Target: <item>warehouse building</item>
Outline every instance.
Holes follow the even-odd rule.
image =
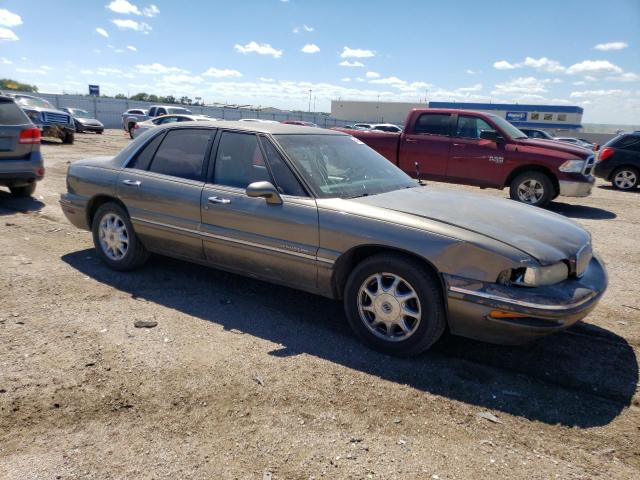
[[[481,111],[494,114],[506,119],[514,125],[519,127],[538,128],[557,133],[570,131],[576,132],[582,129],[582,121],[583,109],[577,106],[555,105],[496,104],[490,103],[438,102],[429,102],[427,107],[434,108],[444,108],[463,109]],[[420,103],[362,101],[348,101],[338,100],[331,103],[331,115],[339,119],[362,122],[391,123],[402,125],[409,111],[414,108],[426,108],[427,104]]]

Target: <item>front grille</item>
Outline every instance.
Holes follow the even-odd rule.
[[[593,255],[592,248],[590,242],[581,248],[578,252],[576,256],[575,265],[575,272],[577,277],[579,278],[583,276],[591,260]]]
[[[588,176],[592,175],[594,166],[595,164],[595,159],[594,155],[590,155],[586,160],[583,169],[583,175]]]
[[[57,124],[68,124],[70,123],[68,115],[62,113],[48,112],[42,112],[43,119],[43,123],[46,125]]]

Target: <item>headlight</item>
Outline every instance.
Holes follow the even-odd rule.
[[[531,287],[546,286],[558,283],[567,279],[569,272],[568,265],[563,262],[559,262],[553,265],[542,267],[525,267],[506,271],[501,273],[498,279],[498,283],[518,285]]]
[[[584,169],[585,160],[575,159],[573,160],[568,160],[563,163],[559,168],[560,172],[571,173],[580,173]]]

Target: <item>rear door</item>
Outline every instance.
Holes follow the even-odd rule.
[[[0,160],[10,160],[27,159],[31,153],[34,147],[34,143],[19,143],[20,132],[29,128],[34,128],[34,126],[24,112],[16,105],[12,99],[0,97]],[[0,163],[0,174],[3,169]]]
[[[229,270],[293,286],[302,284],[311,289],[315,288],[317,281],[316,255],[319,243],[317,204],[299,183],[270,140],[252,133],[225,131],[219,135],[217,150],[212,156],[215,160],[209,179],[202,192],[202,229],[205,255],[210,262]],[[258,181],[268,181],[274,184],[281,193],[283,204],[268,204],[264,198],[250,198],[245,191],[247,185]]]
[[[446,175],[451,139],[450,132],[452,115],[448,113],[423,113],[418,117],[412,130],[405,133],[400,139],[399,154],[399,167],[406,172],[413,175],[416,170],[415,163],[419,165],[420,173],[426,177],[438,178]]]
[[[498,143],[480,138],[480,132],[485,131],[496,131],[494,127],[481,118],[472,115],[458,114],[451,150],[447,174],[450,179],[473,185],[494,187],[502,186],[505,175],[505,143]]]
[[[132,160],[121,172],[118,179],[118,195],[128,209],[134,228],[146,246],[152,250],[188,258],[203,259],[202,241],[199,234],[200,222],[200,202],[205,176],[205,158],[216,130],[210,129],[187,128],[181,129],[176,128],[161,133],[153,138]]]

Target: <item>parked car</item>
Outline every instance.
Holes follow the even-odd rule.
[[[524,133],[527,137],[532,138],[551,140],[556,140],[552,135],[545,131],[540,129],[525,128],[517,127],[520,131]]]
[[[372,124],[366,123],[356,123],[354,124],[353,124],[352,128],[357,129],[365,129],[369,130],[372,128]]]
[[[75,127],[75,131],[78,133],[82,133],[88,131],[92,131],[98,134],[102,134],[104,130],[104,125],[98,120],[94,118],[90,113],[85,110],[77,108],[71,108],[63,107],[61,110],[71,115],[74,121]]]
[[[129,270],[141,266],[153,251],[342,300],[348,321],[358,336],[371,346],[392,354],[415,355],[427,349],[448,329],[451,333],[494,342],[518,343],[561,330],[584,318],[598,303],[608,283],[604,266],[592,250],[590,234],[576,223],[559,215],[506,200],[460,191],[421,185],[360,141],[341,132],[290,125],[222,121],[172,124],[149,130],[114,157],[72,162],[67,173],[67,191],[59,200],[65,215],[74,226],[92,231],[97,255],[114,270]]]
[[[318,125],[312,122],[303,121],[295,120],[285,120],[280,123],[286,124],[293,125],[305,126],[318,128]]]
[[[636,132],[619,135],[602,146],[598,153],[598,160],[594,171],[596,176],[611,182],[613,187],[619,190],[631,190],[636,188],[640,183],[640,132]]]
[[[579,139],[571,137],[554,137],[555,140],[562,142],[568,143],[574,145],[591,150],[595,150],[595,144],[588,142],[583,141]]]
[[[402,128],[398,127],[397,125],[391,124],[386,124],[382,123],[384,124],[373,124],[371,127],[372,130],[377,130],[387,132],[397,133],[401,133],[402,132]]]
[[[0,185],[8,187],[13,196],[22,197],[30,196],[35,192],[36,182],[44,177],[45,171],[40,150],[41,133],[39,128],[35,125],[11,97],[0,95]]]
[[[271,123],[275,124],[280,122],[273,120],[262,119],[248,118],[243,118],[238,120],[240,122],[260,123]]]
[[[72,117],[67,113],[57,109],[46,100],[34,96],[22,94],[12,94],[16,104],[22,109],[29,118],[40,130],[43,137],[52,137],[60,139],[64,144],[73,144],[74,140],[75,126]]]
[[[178,122],[199,121],[216,121],[217,119],[212,117],[201,115],[191,115],[175,114],[173,115],[165,115],[144,121],[140,123],[135,123],[133,131],[133,138],[136,138],[149,129],[161,125]]]
[[[410,175],[441,181],[501,189],[508,187],[512,199],[532,205],[543,207],[559,195],[581,197],[589,195],[594,182],[592,173],[594,158],[592,153],[582,148],[559,142],[531,139],[504,119],[492,114],[459,109],[414,109],[409,114],[402,134],[391,134],[372,131],[345,130],[373,148]]]
[[[143,122],[149,119],[170,114],[184,114],[189,115],[193,113],[185,108],[177,106],[165,105],[153,105],[148,111],[139,109],[132,109],[122,114],[122,121],[123,129],[128,132],[131,138],[134,138],[133,133],[134,125],[137,123]],[[126,113],[135,111],[143,112],[145,113]]]

